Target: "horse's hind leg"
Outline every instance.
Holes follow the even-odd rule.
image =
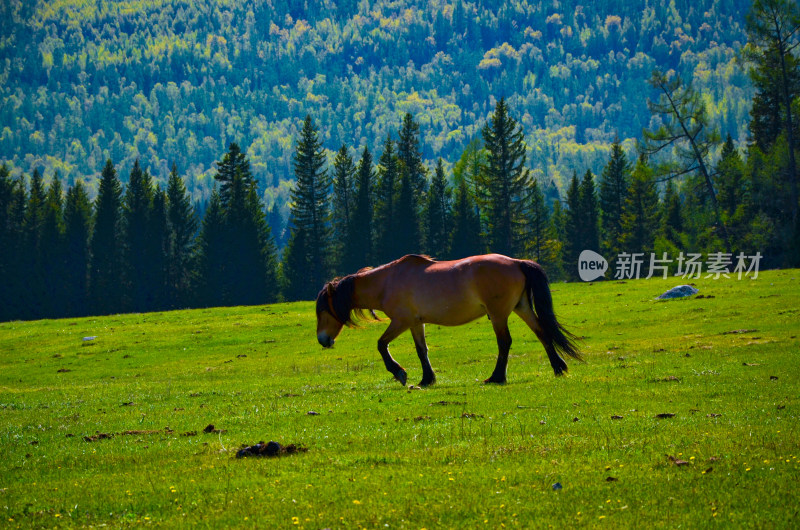
[[[552,367],[556,376],[562,375],[567,369],[567,363],[559,356],[554,347],[551,340],[548,340],[531,307],[527,300],[524,296],[522,302],[513,310],[528,326],[536,335],[544,347],[547,353]]]
[[[508,325],[508,320],[507,316],[496,315],[489,315],[496,335],[498,347],[498,356],[496,366],[491,376],[483,382],[489,383],[506,384],[506,374],[509,352],[512,341]]]
[[[435,374],[431,366],[428,356],[428,350],[425,339],[425,333],[424,324],[418,324],[411,327],[411,331],[415,344],[416,350],[422,366],[423,376],[419,384],[420,387],[428,386],[436,382]]]
[[[378,349],[384,362],[386,368],[401,384],[405,386],[407,379],[407,373],[393,358],[390,354],[388,348],[388,344],[403,332],[408,329],[408,325],[402,324],[396,320],[392,320],[389,326],[378,341]]]

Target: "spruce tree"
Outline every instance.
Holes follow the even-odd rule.
[[[582,217],[581,244],[583,250],[588,249],[599,253],[600,247],[598,221],[598,211],[597,196],[594,183],[594,177],[590,170],[587,170],[580,184],[580,213]]]
[[[578,266],[578,260],[580,253],[584,250],[583,225],[583,214],[581,210],[582,203],[581,198],[580,182],[576,173],[573,173],[566,194],[566,210],[564,213],[564,236],[563,267],[567,277],[572,279],[577,278]]]
[[[0,253],[0,322],[12,317],[11,312],[11,294],[17,279],[13,275],[18,257],[15,251],[14,241],[16,236],[10,213],[16,183],[11,177],[8,167],[4,162],[0,167],[0,249],[3,249]]]
[[[172,308],[186,307],[190,302],[193,269],[192,265],[192,253],[195,235],[198,228],[197,218],[188,193],[183,180],[178,173],[177,166],[173,163],[167,186],[167,206],[168,234],[166,260],[167,305]]]
[[[548,275],[551,279],[567,279],[571,277],[567,272],[567,268],[565,259],[566,251],[566,245],[568,241],[567,230],[567,214],[562,207],[560,199],[553,202],[553,209],[550,220],[549,232],[550,236],[549,243],[551,248],[550,251],[551,260],[545,263],[540,263],[546,267]]]
[[[646,159],[640,155],[631,176],[631,182],[622,217],[622,238],[623,250],[630,253],[644,253],[646,258],[654,251],[656,234],[660,223],[658,194],[652,169],[648,165]]]
[[[717,163],[715,171],[719,202],[724,221],[731,235],[735,252],[741,248],[741,242],[746,238],[751,218],[755,212],[752,206],[744,170],[744,163],[734,145],[731,137],[728,135],[720,153],[720,158]]]
[[[397,232],[396,233],[397,255],[416,253],[420,252],[422,247],[422,235],[421,224],[423,204],[427,187],[427,170],[423,164],[419,138],[420,130],[419,126],[413,119],[410,113],[406,113],[399,133],[396,147],[397,153],[399,176],[399,189],[396,207]]]
[[[88,299],[89,241],[91,230],[92,217],[91,202],[81,181],[77,181],[67,192],[65,201],[64,214],[65,236],[64,284],[65,290],[65,316],[81,316],[89,314]]]
[[[399,169],[401,177],[409,178],[414,197],[422,197],[427,187],[427,170],[423,163],[419,137],[420,135],[420,129],[419,124],[414,121],[410,113],[405,113],[402,125],[398,134],[397,147],[397,155],[399,162]],[[420,205],[416,205],[418,210]]]
[[[307,273],[309,261],[309,251],[307,247],[307,237],[308,233],[304,230],[298,230],[289,227],[289,239],[284,250],[281,266],[281,278],[282,286],[281,290],[284,298],[288,301],[294,301],[308,299],[312,296],[310,292],[313,287],[309,283]]]
[[[611,153],[609,161],[603,169],[599,184],[599,203],[601,227],[601,245],[602,253],[610,257],[619,254],[621,247],[620,239],[621,235],[621,218],[629,185],[630,164],[617,138],[611,146]]]
[[[526,156],[526,146],[522,129],[509,114],[506,102],[502,98],[497,104],[489,123],[484,126],[482,134],[487,154],[487,163],[479,179],[481,208],[486,217],[488,242],[491,251],[513,256],[524,251],[524,229],[531,179],[529,170],[525,168]]]
[[[152,267],[152,256],[150,250],[150,236],[149,225],[153,201],[153,184],[149,173],[142,169],[137,158],[130,173],[127,187],[124,195],[122,221],[124,237],[123,252],[125,287],[125,303],[127,308],[139,312],[148,311],[153,298]]]
[[[352,158],[347,147],[343,145],[338,152],[334,160],[333,167],[332,220],[331,232],[332,238],[333,268],[336,274],[341,275],[345,273],[345,247],[353,229],[353,220],[356,196],[355,185],[355,175],[356,169]]]
[[[169,239],[170,239],[167,208],[168,198],[165,190],[156,185],[153,191],[153,197],[150,211],[148,216],[147,229],[148,236],[146,251],[149,260],[147,268],[147,279],[149,283],[147,290],[148,296],[145,307],[147,311],[159,310],[168,307],[167,261],[169,249]]]
[[[218,168],[215,179],[221,182],[214,216],[209,221],[220,225],[208,231],[210,236],[201,249],[209,254],[204,260],[209,267],[204,268],[204,273],[219,274],[219,278],[205,278],[203,283],[217,292],[208,294],[210,303],[226,305],[250,305],[271,302],[277,299],[277,283],[275,257],[276,252],[257,189],[257,183],[251,174],[249,160],[241,152],[236,144],[231,143],[229,150],[217,164]]]
[[[680,196],[673,181],[668,181],[664,189],[664,195],[661,204],[661,229],[659,233],[673,247],[679,251],[684,248],[683,241],[683,233],[684,229],[682,215],[682,208]]]
[[[270,228],[274,243],[278,249],[282,249],[286,243],[286,232],[287,232],[281,212],[281,206],[277,196],[273,201],[273,203],[267,214],[267,223]]]
[[[800,258],[800,229],[798,185],[799,176],[796,160],[797,138],[797,119],[793,107],[800,92],[800,62],[795,55],[795,51],[800,44],[800,7],[795,0],[754,0],[745,20],[749,43],[748,56],[759,65],[769,67],[767,71],[756,68],[752,70],[751,79],[755,82],[757,92],[753,108],[756,113],[756,124],[760,97],[772,101],[777,109],[782,132],[787,144],[787,170],[783,180],[787,181],[790,201],[790,216],[789,230],[794,232],[793,240],[794,265]]]
[[[41,242],[43,231],[46,204],[46,193],[42,175],[36,168],[31,177],[30,190],[24,216],[24,249],[21,258],[27,280],[22,285],[25,294],[22,301],[24,305],[23,314],[25,318],[40,318],[43,314],[43,306],[47,295],[46,286],[46,272],[44,264],[44,249]]]
[[[64,262],[65,258],[64,235],[63,200],[62,186],[57,171],[48,188],[45,202],[41,237],[40,241],[44,286],[44,296],[42,300],[42,316],[53,318],[63,316],[65,311],[64,288]]]
[[[210,307],[224,305],[225,296],[223,292],[228,271],[227,266],[229,258],[226,235],[226,223],[218,190],[215,185],[212,191],[207,209],[203,218],[197,241],[197,271],[196,286],[193,290],[196,298],[196,303],[202,306]]]
[[[90,244],[90,298],[95,314],[106,314],[121,310],[122,292],[122,234],[121,223],[122,189],[113,164],[109,158],[106,163],[101,174],[99,189],[94,205],[93,231]]]
[[[453,203],[453,231],[450,257],[457,259],[479,254],[483,251],[481,235],[480,217],[475,203],[472,198],[466,179],[459,179]]]
[[[223,207],[227,207],[227,199],[230,195],[228,189],[232,184],[236,174],[240,175],[248,185],[252,180],[249,161],[245,153],[243,153],[237,143],[233,142],[229,145],[228,152],[223,156],[222,160],[216,163],[217,170],[214,176],[215,180],[219,182],[219,193]]]
[[[401,256],[398,252],[395,242],[396,233],[398,229],[398,221],[395,202],[398,186],[398,163],[394,148],[394,142],[387,135],[379,161],[378,170],[378,181],[376,189],[374,223],[375,221],[375,246],[377,263],[385,263],[393,260]]]
[[[3,244],[0,254],[0,264],[2,268],[0,295],[0,319],[4,320],[24,318],[27,305],[26,292],[26,284],[29,272],[28,265],[25,260],[26,235],[25,230],[25,216],[28,197],[23,176],[12,179],[5,165],[0,170],[0,206],[4,206],[0,213],[2,217],[0,240]]]
[[[304,232],[300,238],[304,243],[302,251],[306,254],[304,260],[302,255],[286,255],[283,266],[285,275],[304,273],[306,280],[303,291],[291,293],[291,299],[313,299],[320,287],[330,278],[330,258],[331,248],[328,203],[330,181],[325,168],[325,153],[318,136],[318,132],[311,119],[307,116],[298,140],[293,162],[296,179],[291,195],[293,203],[290,216],[291,230],[290,240],[298,240],[297,231]],[[296,244],[286,249],[286,253],[300,252],[301,248]],[[288,271],[288,267],[301,267],[300,271]]]
[[[425,214],[425,224],[427,228],[426,237],[426,253],[432,256],[445,258],[450,256],[450,238],[452,222],[452,217],[450,200],[451,192],[448,186],[442,161],[439,157],[436,167],[427,195]]]
[[[345,247],[345,253],[343,257],[343,273],[349,274],[371,264],[374,257],[373,246],[373,198],[375,179],[372,156],[369,149],[365,146],[357,166],[355,198],[351,229]]]
[[[531,185],[528,234],[529,248],[529,254],[533,260],[542,264],[547,258],[547,254],[549,235],[550,213],[545,201],[544,195],[537,180],[533,180]]]
[[[418,254],[421,250],[420,226],[419,211],[417,205],[418,201],[415,194],[414,183],[410,175],[406,173],[400,174],[399,190],[395,204],[395,216],[392,221],[395,227],[393,233],[394,253],[397,257],[409,254]]]

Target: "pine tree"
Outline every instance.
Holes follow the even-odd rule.
[[[580,211],[582,218],[581,242],[582,250],[588,249],[598,253],[600,249],[598,219],[598,209],[597,196],[594,183],[594,177],[591,171],[587,170],[580,184]]]
[[[166,281],[167,287],[166,300],[167,306],[173,308],[186,307],[190,302],[193,269],[192,256],[194,240],[198,227],[196,215],[183,180],[177,172],[177,166],[173,163],[167,186],[167,204],[168,236],[166,258]]]
[[[450,199],[451,191],[448,187],[442,160],[439,157],[427,195],[425,217],[427,230],[426,237],[426,253],[432,256],[443,257],[450,257],[450,237],[452,222],[452,217]]]
[[[398,222],[395,202],[398,185],[398,163],[394,149],[394,142],[387,136],[379,162],[378,171],[378,181],[376,191],[374,220],[375,224],[375,247],[377,262],[384,263],[391,261],[401,256],[398,252],[395,243],[396,232],[398,228]]]
[[[305,273],[306,283],[302,291],[291,295],[300,297],[292,299],[313,299],[320,287],[329,279],[330,271],[329,257],[331,249],[328,204],[330,182],[325,167],[325,153],[318,136],[318,132],[311,119],[307,115],[296,148],[293,164],[296,177],[296,182],[291,194],[293,203],[290,217],[292,234],[290,240],[299,238],[294,232],[300,231],[305,232],[301,238],[304,243],[305,261],[298,255],[289,256],[284,261],[284,274],[296,274],[300,271],[286,272],[289,266],[300,266]],[[292,252],[300,250],[296,244],[291,247]]]
[[[471,196],[466,179],[459,179],[453,203],[453,231],[450,256],[455,259],[481,254],[483,250],[481,235],[480,217],[476,205]]]
[[[65,293],[65,316],[81,316],[89,314],[88,297],[89,242],[91,231],[92,215],[91,204],[82,182],[78,181],[67,191],[64,210],[65,240],[64,279]]]
[[[621,218],[629,185],[630,164],[617,138],[611,146],[611,153],[609,161],[603,169],[599,185],[599,203],[601,227],[601,247],[603,255],[614,256],[620,253],[621,246],[620,242],[621,230]]]
[[[487,164],[479,178],[480,206],[487,219],[488,244],[492,251],[513,256],[524,251],[524,229],[531,179],[529,170],[525,168],[526,156],[526,146],[522,129],[508,113],[508,108],[503,98],[497,104],[489,123],[484,126],[482,134],[487,154]]]
[[[121,185],[110,158],[104,166],[101,176],[98,195],[95,199],[93,229],[90,246],[90,295],[93,311],[97,314],[106,314],[121,310],[122,294],[122,241],[121,218],[122,196]]]
[[[343,261],[343,273],[352,273],[370,264],[374,256],[373,247],[373,198],[375,178],[372,157],[369,149],[365,146],[357,167],[356,178],[356,194],[351,229],[345,247],[345,253]]]
[[[655,250],[655,237],[660,224],[658,195],[655,181],[652,170],[648,165],[644,157],[640,156],[632,173],[630,186],[622,218],[622,238],[623,250],[630,253],[644,253],[646,258]]]
[[[123,202],[122,224],[124,233],[123,258],[125,285],[125,304],[129,309],[139,312],[148,311],[153,298],[152,269],[152,255],[149,251],[150,239],[149,225],[151,212],[153,205],[153,184],[149,173],[142,169],[137,158],[131,171]]]
[[[659,91],[659,98],[656,102],[648,101],[648,106],[652,114],[662,115],[662,125],[654,131],[644,130],[644,142],[641,150],[644,155],[655,155],[668,147],[674,150],[673,161],[659,168],[660,175],[671,178],[695,172],[699,174],[704,184],[705,193],[714,213],[714,217],[727,252],[731,253],[731,243],[729,234],[720,210],[711,172],[708,168],[708,158],[719,142],[719,132],[717,128],[711,127],[705,104],[696,90],[690,84],[684,84],[679,76],[671,76],[655,70],[649,82],[651,86]]]
[[[353,223],[356,195],[354,178],[356,170],[353,160],[346,146],[343,145],[337,153],[333,165],[332,228],[332,245],[334,272],[340,275],[345,273],[345,247],[353,229]]]

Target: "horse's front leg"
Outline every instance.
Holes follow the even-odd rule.
[[[425,333],[424,324],[419,323],[411,327],[411,331],[414,341],[417,353],[421,363],[423,372],[423,377],[419,384],[420,387],[428,386],[436,382],[435,374],[431,366],[428,356],[428,350],[425,339]]]
[[[405,386],[407,379],[407,373],[393,358],[390,354],[388,348],[389,343],[406,330],[409,326],[397,320],[392,320],[389,326],[378,341],[378,351],[380,352],[386,368],[401,384]]]

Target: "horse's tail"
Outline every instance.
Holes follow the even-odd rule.
[[[546,342],[545,346],[553,347],[558,351],[578,360],[583,361],[576,344],[577,337],[565,329],[557,320],[554,312],[548,278],[540,265],[532,261],[520,260],[520,266],[525,276],[525,291],[528,295],[531,306],[535,313],[544,333]]]

